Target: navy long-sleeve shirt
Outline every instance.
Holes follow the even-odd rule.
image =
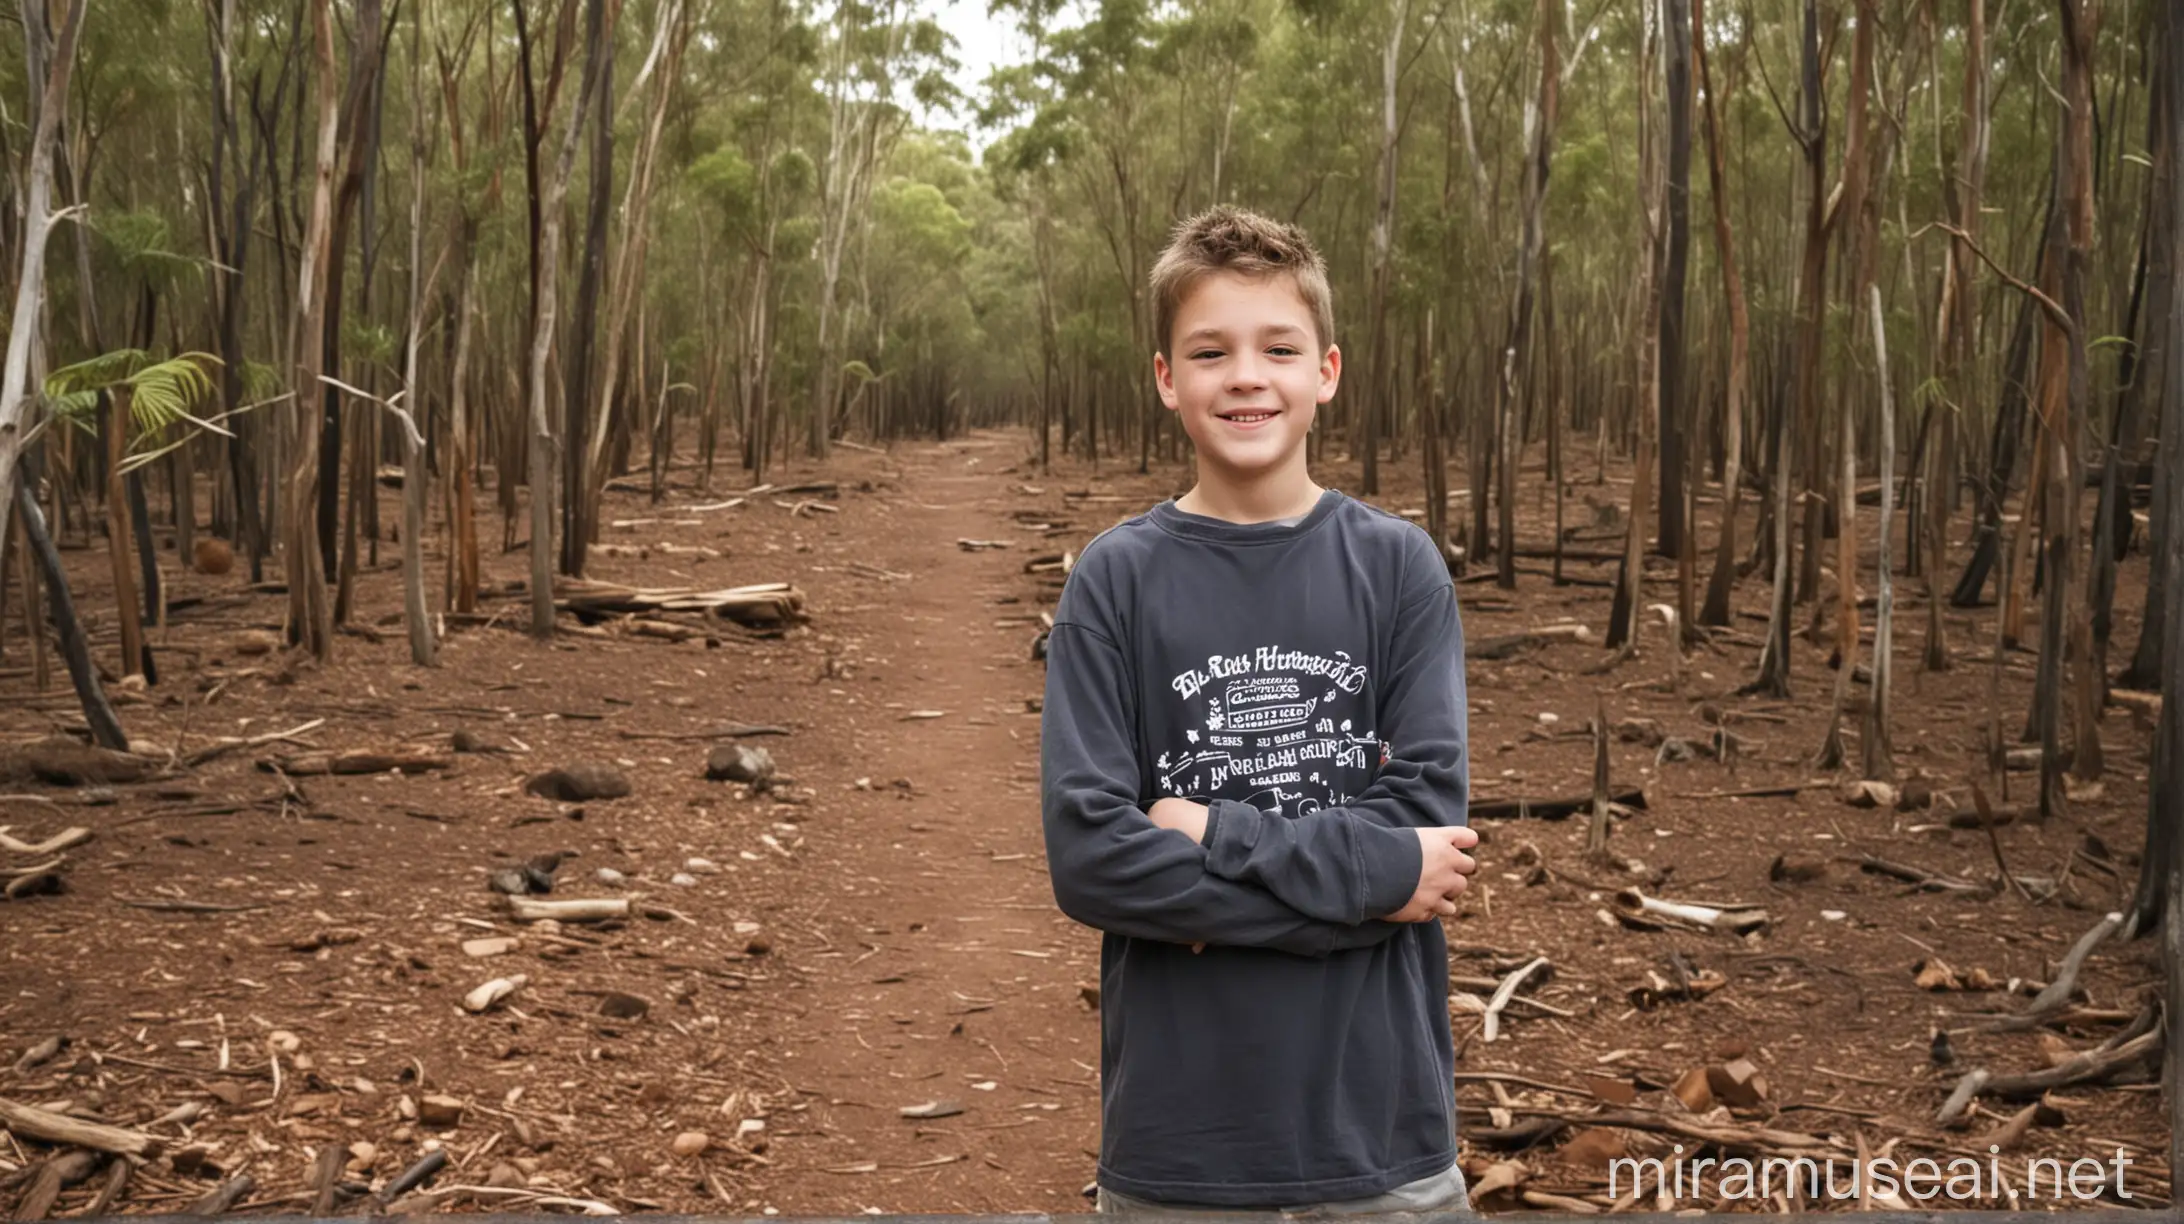
[[[1366,1197],[1447,1169],[1456,1158],[1446,951],[1441,925],[1381,922],[1411,900],[1421,867],[1416,827],[1465,824],[1468,774],[1462,632],[1449,574],[1426,533],[1400,519],[1329,490],[1300,523],[1240,525],[1184,513],[1168,502],[1103,534],[1084,551],[1063,593],[1049,641],[1042,742],[1044,826],[1055,896],[1067,915],[1102,931],[1102,1184],[1127,1195],[1169,1203],[1267,1208]],[[1168,795],[1209,804],[1204,844],[1152,824],[1146,809]]]

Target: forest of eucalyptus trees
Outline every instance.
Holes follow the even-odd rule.
[[[14,280],[0,443],[16,580],[51,605],[96,734],[112,741],[52,542],[102,540],[123,627],[116,672],[158,678],[142,625],[160,616],[162,541],[186,565],[203,540],[227,541],[252,580],[285,583],[290,642],[326,658],[362,567],[402,550],[414,657],[432,659],[432,614],[476,607],[483,549],[528,547],[533,628],[551,632],[556,577],[581,578],[609,482],[658,493],[671,466],[695,467],[700,487],[759,485],[791,458],[990,425],[1026,428],[1034,462],[1150,465],[1187,445],[1149,392],[1147,265],[1177,218],[1231,200],[1305,224],[1330,259],[1350,377],[1313,438],[1319,457],[1354,457],[1366,495],[1399,465],[1423,475],[1426,522],[1455,565],[1517,586],[1519,558],[1566,560],[1565,500],[1582,484],[1616,488],[1620,562],[1607,643],[1635,651],[1647,609],[1666,604],[1670,651],[1732,621],[1739,582],[1772,610],[1750,691],[1838,705],[1820,763],[1888,776],[1892,638],[1916,634],[1923,668],[2035,649],[2040,694],[2028,711],[1991,710],[1986,744],[2040,743],[2042,816],[2104,767],[2099,726],[2113,689],[2164,689],[2173,462],[2179,395],[2163,392],[2177,281],[2174,95],[2162,5],[2095,0],[1084,0],[994,0],[984,20],[1027,55],[971,80],[934,11],[912,0],[26,0],[6,35],[0,269]],[[1804,606],[1833,619],[1834,676],[1793,676],[1791,638]],[[2113,642],[2120,560],[2151,552],[2141,636]],[[1997,606],[1997,641],[1950,641],[1948,607]],[[1859,671],[1873,682],[1853,763],[1842,735]],[[1524,537],[1515,510],[1545,488],[1556,530]],[[402,521],[382,522],[376,487],[403,484]],[[1878,541],[1861,542],[1856,504],[1879,504]],[[1899,585],[1919,615],[1892,623]]]

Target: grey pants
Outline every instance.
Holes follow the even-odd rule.
[[[1470,1212],[1468,1189],[1460,1165],[1453,1165],[1447,1170],[1369,1198],[1283,1207],[1284,1214],[1335,1215],[1398,1212]],[[1102,1214],[1124,1214],[1143,1213],[1220,1215],[1231,1209],[1152,1202],[1111,1191],[1103,1186],[1097,1189],[1096,1210]]]

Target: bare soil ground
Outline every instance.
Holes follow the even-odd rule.
[[[617,491],[594,577],[655,588],[792,581],[807,594],[810,622],[772,638],[682,618],[701,634],[677,643],[609,624],[533,642],[519,595],[489,599],[492,624],[452,626],[437,669],[411,667],[400,623],[399,546],[386,545],[331,667],[249,650],[252,635],[280,630],[283,597],[167,566],[174,597],[201,597],[152,633],[165,674],[120,711],[132,737],[162,758],[323,719],[309,731],[140,783],[84,788],[14,782],[0,817],[25,842],[81,825],[96,838],[65,853],[65,891],[0,905],[0,1097],[162,1135],[170,1153],[135,1169],[116,1209],[180,1211],[238,1172],[255,1182],[240,1210],[307,1210],[316,1153],[336,1142],[360,1153],[343,1178],[378,1190],[435,1147],[451,1160],[413,1207],[607,1207],[744,1213],[1083,1211],[1097,1144],[1097,937],[1054,910],[1038,825],[1038,622],[1061,578],[1026,568],[1186,485],[1181,467],[1035,470],[1020,433],[864,451],[773,479],[839,481],[836,497],[758,495],[727,509],[733,472],[702,491],[683,469],[663,505]],[[1666,1088],[1689,1071],[1747,1058],[1766,1080],[1764,1097],[1703,1124],[1769,1128],[1899,1156],[1978,1153],[2017,1104],[1991,1101],[1960,1131],[1935,1126],[1934,1113],[1964,1070],[2025,1071],[2116,1034],[2161,983],[2153,943],[2104,943],[2087,962],[2076,1018],[2050,1032],[1979,1033],[1978,1013],[2021,1008],[2080,934],[2129,897],[2144,818],[2147,730],[2126,708],[2108,711],[2108,774],[2055,822],[1952,828],[1983,768],[1988,668],[1922,675],[1923,584],[1899,583],[1897,764],[1936,793],[1927,810],[1855,809],[1812,767],[1834,686],[1825,643],[1797,638],[1792,702],[1735,697],[1754,669],[1766,591],[1748,579],[1738,629],[1692,656],[1676,692],[1657,621],[1636,660],[1594,677],[1601,648],[1573,641],[1470,666],[1476,802],[1589,794],[1594,706],[1703,746],[1720,714],[1744,741],[1734,760],[1672,760],[1643,738],[1611,745],[1614,782],[1646,787],[1648,805],[1616,822],[1611,845],[1640,872],[1587,861],[1584,820],[1487,820],[1481,883],[1449,925],[1462,1071],[1509,1073],[1553,1087],[1468,1078],[1461,1091],[1473,1177],[1514,1160],[1528,1180],[1483,1200],[1490,1210],[1602,1195],[1608,1153],[1667,1151],[1659,1119],[1696,1122]],[[2129,1207],[2166,1203],[2165,1116],[2150,1084],[2066,1087],[2002,1166],[2014,1181],[2024,1154],[2132,1159]],[[1604,626],[1608,592],[1527,573],[1514,594],[1467,581],[1461,596],[1473,642],[1569,619]],[[488,872],[560,852],[551,899],[634,896],[673,915],[548,929],[512,921]],[[0,682],[0,738],[20,744],[81,723],[62,672],[35,691],[20,627],[9,625]],[[1660,897],[1763,906],[1772,922],[1754,935],[1629,930],[1612,917],[1616,890],[1635,884]],[[307,747],[448,753],[446,769],[285,779],[258,764]],[[627,797],[570,804],[526,794],[527,778],[581,760],[616,765],[632,782]],[[102,548],[66,554],[104,659],[112,663],[114,622]],[[708,751],[730,741],[771,751],[781,774],[770,791],[705,778]],[[1472,997],[1537,955],[1549,958],[1487,1043]],[[17,1137],[0,1144],[0,1187],[21,1196],[54,1149]],[[1925,892],[1842,860],[1864,853],[1972,883],[1974,890]],[[2005,728],[2015,735],[2031,700],[2032,656],[2010,654],[2001,686]],[[1674,958],[1714,989],[1702,999],[1636,1008],[1632,990],[1675,980]],[[1993,633],[1987,611],[1948,619],[1958,656],[1987,654]],[[2116,655],[2136,640],[2144,559],[2126,568]],[[1525,538],[1551,538],[1547,482],[1526,480]],[[520,973],[524,986],[484,1015],[461,1006],[474,987]],[[1625,501],[1613,475],[1571,489],[1573,524],[1593,498]],[[1399,510],[1420,504],[1407,460],[1378,501]],[[60,1193],[56,1214],[83,1211],[106,1180],[98,1173]],[[2014,875],[2047,878],[2043,899],[1997,888],[1997,853]],[[1736,799],[1719,792],[1820,778],[1796,796]],[[1915,967],[1939,960],[1966,990],[1922,989]],[[486,558],[491,587],[522,578],[521,552]],[[1771,881],[1777,856],[1809,860],[1820,879]],[[52,1036],[67,1043],[36,1065],[5,1065]],[[1670,565],[1655,561],[1647,602],[1669,601]],[[1601,1108],[1640,1111],[1629,1126],[1587,1127]],[[499,955],[469,955],[465,940],[513,938]],[[460,1103],[459,1121],[435,1123],[431,1097]],[[1321,478],[1355,489],[1355,464],[1334,464]],[[1949,1067],[1935,1066],[1935,1030],[1951,1030]],[[2018,773],[2007,798],[2022,809],[2034,775]],[[677,1154],[684,1132],[705,1132],[706,1152]],[[491,751],[450,753],[456,733]]]

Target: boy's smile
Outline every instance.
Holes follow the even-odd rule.
[[[1304,466],[1304,442],[1320,405],[1331,400],[1339,380],[1340,350],[1322,344],[1310,309],[1287,275],[1250,276],[1224,271],[1203,276],[1178,304],[1169,354],[1155,354],[1156,379],[1163,403],[1174,411],[1197,449],[1201,489],[1209,483],[1229,486],[1226,493],[1251,493],[1244,500],[1284,502],[1292,482],[1299,493],[1311,485]]]

